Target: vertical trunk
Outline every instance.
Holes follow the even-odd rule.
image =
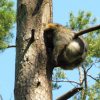
[[[78,68],[79,72],[79,80],[82,87],[83,87],[83,84],[84,74],[81,67],[83,66],[79,66]],[[81,92],[81,98],[82,100],[85,90],[84,92],[84,88]]]
[[[50,80],[52,75],[51,75],[52,70],[46,66],[47,60],[46,51],[43,38],[43,24],[48,24],[46,23],[51,22],[52,14],[52,0],[16,0],[18,1],[17,8],[17,31],[16,46],[17,44],[16,51],[16,69],[15,74],[16,72],[15,79],[15,100],[51,100],[52,96],[51,98],[52,93],[51,82]]]
[[[81,93],[81,98],[82,100],[86,100],[87,87],[87,75],[86,68],[84,68],[83,64],[80,68],[79,66],[79,75],[80,79],[79,79],[82,87],[83,85],[84,87],[84,88]],[[82,69],[83,69],[83,70],[82,71]]]
[[[80,84],[81,84],[84,78],[84,76],[81,66],[78,67],[79,74],[79,78]]]
[[[82,67],[84,71],[84,89],[85,87],[84,92],[82,96],[82,100],[86,100],[87,91],[88,87],[87,80],[87,72],[85,67],[83,65]]]

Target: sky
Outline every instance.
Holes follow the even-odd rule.
[[[58,23],[64,25],[68,22],[69,18],[69,14],[72,10],[76,16],[79,10],[89,11],[92,12],[94,18],[95,16],[98,20],[97,24],[99,24],[100,22],[100,13],[98,12],[100,8],[100,0],[53,0],[53,21],[54,23]],[[13,48],[5,50],[3,53],[0,53],[0,94],[2,95],[3,99],[4,100],[14,100],[13,93],[14,88],[15,68],[15,49]],[[54,90],[53,93],[53,100],[56,100],[56,98],[66,92],[72,88],[74,87],[70,84],[63,83],[62,86],[62,88],[58,90]],[[76,68],[75,70],[71,71],[66,71],[68,78],[72,80],[78,80],[78,72]],[[99,70],[94,68],[94,69],[90,71],[90,75],[91,73],[94,77],[95,75],[95,73],[99,72]],[[16,36],[16,27],[15,27],[11,30],[13,33],[15,37]],[[11,44],[15,44],[15,38],[14,36],[14,38],[11,43]],[[12,0],[15,2],[15,10],[16,8],[16,0]],[[91,81],[89,81],[91,85],[93,82],[93,80],[91,84]],[[72,100],[71,98],[70,100]]]

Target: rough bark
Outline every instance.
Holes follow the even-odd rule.
[[[46,50],[45,48],[43,36],[43,32],[44,26],[42,25],[46,24],[52,20],[52,0],[17,0],[17,29],[16,48],[16,58],[15,83],[15,88],[14,92],[15,96],[15,100],[51,100],[52,96],[51,79],[50,81],[52,74],[52,68],[48,67],[47,62]]]

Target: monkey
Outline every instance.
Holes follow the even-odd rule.
[[[79,37],[71,41],[68,45],[69,46],[65,46],[64,50],[62,52],[58,57],[58,65],[62,67],[64,69],[68,69],[66,70],[70,69],[71,70],[77,67],[85,60],[87,52],[87,47],[88,47],[86,42],[84,41],[82,37]]]
[[[87,49],[87,45],[84,39],[81,37],[74,38],[75,34],[75,32],[68,28],[66,28],[66,27],[59,24],[51,23],[49,23],[49,25],[48,23],[44,32],[44,39],[46,44],[47,50],[47,54],[49,53],[51,54],[52,62],[53,63],[55,67],[59,67],[58,66],[64,69],[73,69],[75,68],[83,62],[86,57]]]
[[[45,37],[46,42],[49,42],[47,43],[48,47],[47,48],[51,49],[52,48],[53,49],[55,45],[55,48],[53,52],[54,53],[58,52],[56,53],[58,54],[52,54],[56,57],[54,57],[56,62],[57,59],[56,59],[59,53],[59,51],[60,51],[64,48],[64,46],[68,44],[72,39],[74,36],[73,31],[72,33],[70,29],[66,29],[64,26],[58,25],[60,24],[49,23],[46,28],[44,32],[44,37],[45,35],[44,39]],[[66,34],[66,30],[67,30],[67,33],[69,34]],[[62,49],[60,50],[58,49]]]

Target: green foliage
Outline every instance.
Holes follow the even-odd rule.
[[[58,89],[62,86],[57,83],[59,82],[54,82],[56,83],[52,83],[53,90]]]
[[[88,98],[88,100],[100,100],[100,78],[95,84],[88,89],[88,94],[87,92]]]
[[[9,42],[8,43],[9,39],[13,36],[12,35],[10,31],[11,27],[12,28],[15,21],[15,12],[13,8],[13,4],[14,6],[13,2],[6,0],[0,0],[0,50],[1,50],[7,47],[7,46]]]
[[[84,99],[87,100],[100,100],[100,79],[97,81],[95,81],[97,82],[86,90],[84,90],[84,92],[86,96],[87,99]],[[74,100],[85,100],[83,99],[81,98],[83,97],[79,94],[76,94],[73,98]]]
[[[75,30],[76,31],[82,30],[85,29],[90,25],[95,23],[96,22],[96,18],[91,19],[91,15],[93,15],[89,12],[85,13],[84,11],[79,11],[77,18],[76,16],[74,16],[73,12],[71,12],[69,18],[70,16],[69,24],[67,26]]]
[[[63,79],[66,78],[66,75],[61,68],[55,68],[53,72],[53,80],[55,80],[59,78],[59,79]]]
[[[60,83],[58,82],[66,78],[66,74],[64,72],[61,68],[55,68],[53,71],[53,75],[52,79],[53,81],[52,86],[53,84],[53,89],[58,89],[62,86],[57,83]]]
[[[99,59],[100,55],[100,45],[99,47],[100,43],[100,34],[98,34],[98,32],[100,33],[100,31],[95,31],[96,32],[92,32],[89,34],[88,35],[86,38],[86,42],[87,41],[89,46],[88,57],[98,57]]]

